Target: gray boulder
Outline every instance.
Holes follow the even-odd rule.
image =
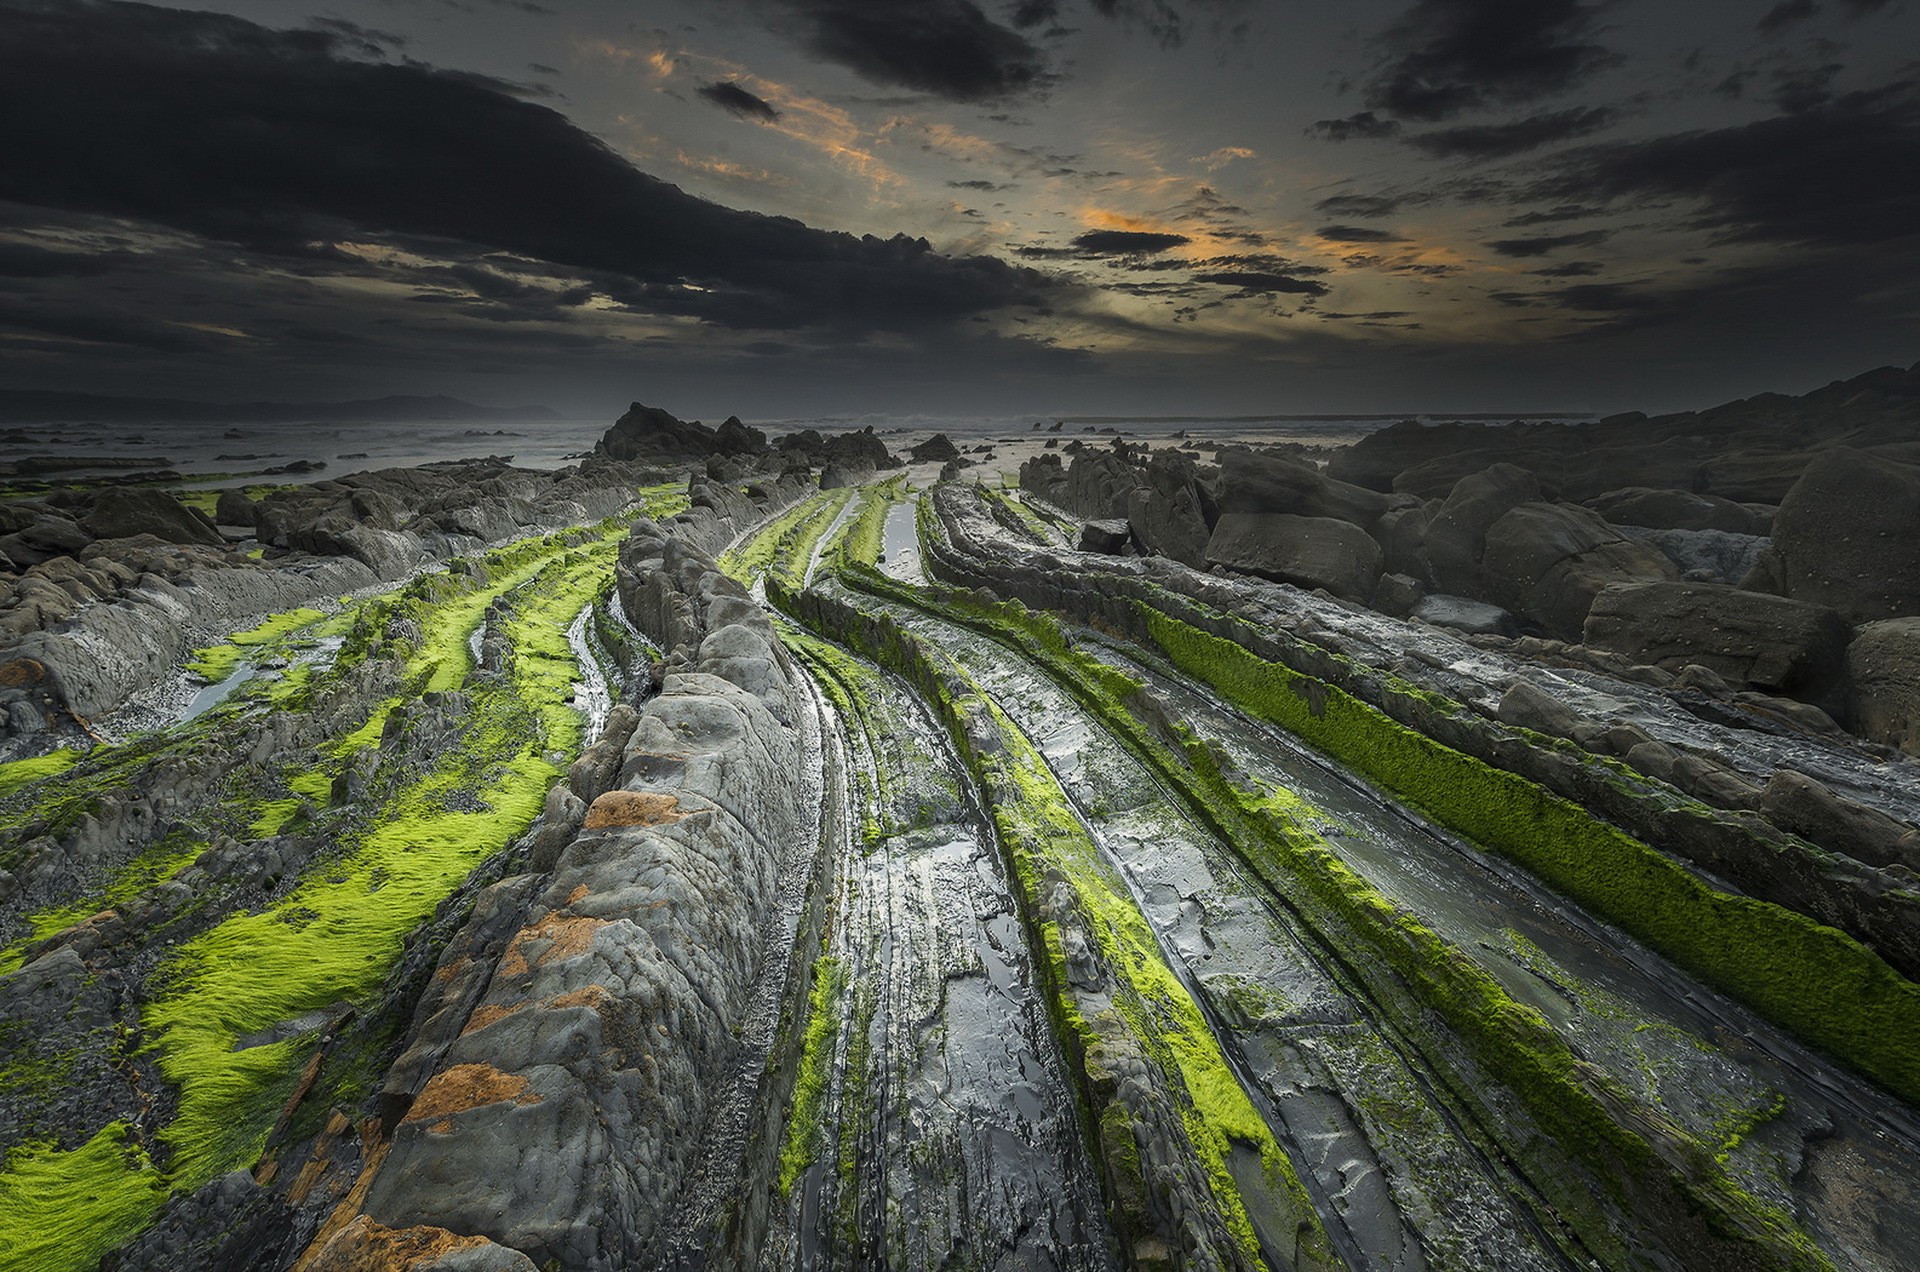
[[[1787,596],[1834,608],[1851,621],[1861,623],[1920,613],[1920,476],[1920,467],[1840,446],[1817,454],[1785,497],[1775,521],[1773,544]]]
[[[1335,519],[1371,529],[1392,504],[1387,495],[1329,478],[1308,464],[1277,456],[1249,452],[1221,453],[1222,472],[1214,493],[1220,514],[1290,514],[1303,517]]]
[[[1132,532],[1128,521],[1120,519],[1097,519],[1085,523],[1078,541],[1078,551],[1109,555],[1122,555],[1131,553]]]
[[[1911,616],[1869,623],[1861,627],[1847,651],[1846,662],[1851,689],[1851,716],[1859,732],[1870,739],[1920,756],[1920,617]]]
[[[1506,513],[1488,529],[1481,567],[1486,595],[1522,618],[1563,639],[1578,639],[1595,596],[1612,583],[1677,580],[1678,572],[1666,556],[1648,545],[1630,541],[1589,509],[1567,504],[1525,503]]]
[[[1665,554],[1687,580],[1738,585],[1752,574],[1771,544],[1767,537],[1710,529],[1651,529],[1639,526],[1628,525],[1618,527],[1625,536],[1650,544]]]
[[[1615,583],[1597,595],[1584,627],[1585,644],[1677,672],[1689,665],[1699,665],[1736,684],[1839,707],[1849,628],[1835,611],[1797,601],[1709,583]]]
[[[253,527],[255,523],[255,502],[238,490],[222,490],[216,499],[215,523],[222,525]]]
[[[1773,516],[1772,508],[1739,503],[1717,495],[1635,486],[1606,492],[1585,502],[1613,525],[1675,530],[1713,530],[1745,535],[1765,535],[1770,533]]]
[[[1431,518],[1424,535],[1424,549],[1436,585],[1442,590],[1469,595],[1480,591],[1480,564],[1488,528],[1518,505],[1541,501],[1544,496],[1538,477],[1530,471],[1512,464],[1500,463],[1460,479]]]
[[[1144,471],[1146,484],[1129,490],[1124,510],[1137,538],[1146,549],[1196,567],[1203,566],[1211,533],[1209,515],[1214,512],[1211,497],[1199,480],[1197,467],[1188,456],[1162,452],[1151,457]]]
[[[83,528],[94,537],[104,539],[125,538],[147,533],[171,543],[219,545],[224,541],[212,525],[163,491],[134,487],[115,487],[102,490],[96,497],[93,508],[81,521]]]
[[[1377,542],[1358,526],[1344,520],[1279,513],[1227,513],[1222,515],[1207,546],[1206,563],[1311,589],[1320,588],[1349,599],[1366,602],[1382,572],[1383,554]]]
[[[1475,635],[1518,636],[1521,625],[1510,612],[1492,604],[1454,595],[1434,594],[1421,599],[1413,609],[1411,616],[1429,624]]]

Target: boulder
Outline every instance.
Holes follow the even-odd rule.
[[[1424,534],[1424,552],[1439,590],[1469,595],[1480,591],[1480,562],[1488,529],[1508,512],[1522,504],[1540,501],[1544,496],[1537,475],[1516,465],[1501,463],[1460,479],[1431,517]]]
[[[1809,451],[1795,449],[1783,451],[1734,451],[1711,458],[1702,468],[1702,489],[1710,494],[1731,500],[1778,504],[1803,474],[1811,459]]]
[[[1327,477],[1310,465],[1282,457],[1251,452],[1221,452],[1222,473],[1214,492],[1220,514],[1289,514],[1306,518],[1336,519],[1370,530],[1390,507],[1388,496]]]
[[[1794,600],[1714,584],[1650,582],[1609,585],[1596,596],[1584,627],[1585,644],[1676,672],[1692,664],[1707,668],[1729,682],[1840,708],[1849,628],[1835,611]]]
[[[1067,469],[1065,488],[1061,491],[1062,507],[1078,516],[1107,519],[1125,515],[1132,492],[1145,485],[1145,474],[1128,460],[1124,452],[1099,451],[1079,454]]]
[[[924,462],[937,461],[942,463],[957,458],[961,453],[945,433],[936,433],[933,437],[910,448],[909,453],[915,461]]]
[[[1413,610],[1412,617],[1432,625],[1448,628],[1472,635],[1517,636],[1520,632],[1520,624],[1510,612],[1495,605],[1463,597],[1444,594],[1432,594],[1420,600]]]
[[[1435,581],[1426,539],[1437,504],[1418,504],[1407,507],[1388,510],[1373,529],[1374,537],[1384,546],[1386,569],[1418,580],[1424,588]]]
[[[187,544],[220,544],[224,541],[212,525],[164,491],[135,487],[109,487],[96,496],[92,509],[80,523],[94,537],[103,539],[131,537],[148,533],[167,542]]]
[[[1626,539],[1591,510],[1568,504],[1524,503],[1501,516],[1488,529],[1480,568],[1486,595],[1520,617],[1563,639],[1578,639],[1594,598],[1607,586],[1616,582],[1675,581],[1679,573],[1664,555],[1652,547]]]
[[[1650,544],[1663,552],[1687,580],[1738,585],[1753,573],[1771,544],[1767,537],[1718,530],[1654,529],[1629,525],[1619,527],[1626,537]]]
[[[0,549],[10,560],[23,569],[63,555],[75,555],[94,541],[95,536],[70,519],[55,514],[43,512],[31,518],[19,529],[0,538]]]
[[[1416,578],[1400,573],[1387,573],[1380,577],[1373,596],[1373,607],[1381,612],[1397,617],[1408,617],[1425,595],[1425,588]]]
[[[1381,572],[1383,555],[1377,542],[1358,526],[1340,519],[1276,513],[1223,513],[1206,548],[1206,563],[1308,588],[1323,588],[1339,596],[1364,602],[1369,598]]]
[[[253,527],[255,523],[255,502],[238,490],[222,490],[216,499],[215,523],[222,525]]]
[[[1124,555],[1131,553],[1132,531],[1128,521],[1117,519],[1098,519],[1085,523],[1078,541],[1078,551],[1112,555]]]
[[[1744,535],[1769,535],[1773,516],[1772,508],[1743,504],[1717,495],[1635,486],[1606,492],[1584,502],[1613,524],[1672,530],[1712,530]]]
[[[1851,717],[1859,733],[1871,740],[1900,748],[1910,754],[1920,755],[1920,617],[1911,616],[1874,622],[1862,626],[1847,651],[1846,662],[1851,691]]]
[[[1855,624],[1920,613],[1920,467],[1844,447],[1821,451],[1781,502],[1772,541],[1786,595],[1833,608]]]

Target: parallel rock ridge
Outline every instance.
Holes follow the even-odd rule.
[[[761,953],[758,933],[776,883],[777,848],[807,834],[799,748],[791,720],[794,673],[763,612],[705,556],[640,524],[621,555],[622,578],[644,578],[651,595],[628,600],[628,613],[677,667],[641,711],[624,710],[550,798],[534,875],[506,878],[477,900],[476,920],[456,935],[417,1014],[414,1035],[383,1086],[391,1144],[352,1204],[336,1213],[299,1266],[317,1272],[359,1266],[368,1229],[476,1234],[497,1244],[498,1267],[627,1268],[642,1260],[685,1176],[715,1074],[726,1069]]]

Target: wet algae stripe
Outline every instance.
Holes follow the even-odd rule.
[[[1008,644],[1048,670],[1157,770],[1186,792],[1196,813],[1211,820],[1229,843],[1254,848],[1248,863],[1283,892],[1306,888],[1325,917],[1353,935],[1473,1046],[1483,1065],[1517,1092],[1560,1149],[1616,1195],[1597,1202],[1577,1189],[1551,1188],[1558,1175],[1548,1162],[1535,1162],[1529,1176],[1549,1186],[1558,1210],[1575,1220],[1583,1241],[1624,1267],[1639,1260],[1606,1220],[1607,1211],[1674,1226],[1668,1237],[1702,1267],[1827,1267],[1824,1257],[1785,1214],[1747,1194],[1717,1166],[1712,1151],[1649,1112],[1577,1059],[1539,1013],[1512,1000],[1485,971],[1351,871],[1304,824],[1268,795],[1241,789],[1222,771],[1214,750],[1189,733],[1157,737],[1129,699],[1139,685],[1128,676],[1071,649],[1056,621],[1013,604],[994,604],[950,593],[943,601],[868,571],[851,571],[847,580],[886,598],[928,610]],[[1455,1094],[1472,1101],[1471,1083],[1458,1082]]]
[[[1082,1138],[1070,1081],[1055,1041],[1014,895],[979,804],[940,728],[905,682],[809,632],[782,623],[782,640],[807,666],[835,705],[847,743],[858,825],[835,858],[827,951],[817,961],[816,999],[811,1001],[787,1144],[812,1160],[782,1159],[782,1176],[795,1184],[789,1219],[801,1259],[836,1266],[877,1262],[891,1268],[936,1268],[956,1249],[968,1250],[981,1266],[1046,1266],[1082,1272],[1103,1272],[1114,1267],[1111,1236]],[[836,1054],[822,1021],[829,1018],[839,1041],[839,1082],[831,1103],[802,1100],[816,1066]]]
[[[572,617],[606,593],[623,522],[591,530],[535,537],[367,602],[354,615],[336,672],[374,656],[399,661],[401,690],[323,753],[337,771],[363,750],[380,748],[388,718],[400,706],[460,690],[468,699],[452,741],[418,773],[399,775],[376,809],[344,811],[327,854],[313,862],[293,888],[259,911],[240,911],[180,942],[149,977],[140,1030],[119,1045],[153,1058],[178,1097],[173,1115],[151,1139],[118,1120],[73,1150],[42,1140],[15,1145],[0,1176],[0,1266],[84,1269],[153,1217],[167,1196],[255,1162],[302,1070],[318,1062],[313,1028],[278,1038],[283,1023],[375,997],[407,938],[478,864],[525,830],[580,742],[581,721],[569,704],[575,669],[565,632]],[[504,675],[474,675],[466,637],[482,621],[493,621],[511,648]],[[332,777],[324,772],[282,776],[301,798],[321,803]]]

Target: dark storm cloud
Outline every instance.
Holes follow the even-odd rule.
[[[1508,218],[1500,224],[1509,228],[1525,228],[1541,224],[1547,224],[1582,219],[1598,214],[1604,210],[1593,206],[1578,204],[1563,204],[1553,208],[1520,214]]]
[[[1301,294],[1311,296],[1325,295],[1330,290],[1326,283],[1274,273],[1242,271],[1218,271],[1194,274],[1194,281],[1232,287],[1245,292]]]
[[[64,341],[124,346],[164,353],[191,353],[202,352],[232,344],[234,340],[178,323],[107,310],[64,308],[33,301],[26,302],[0,301],[0,329],[54,337]]]
[[[701,86],[696,91],[700,97],[742,119],[769,122],[777,121],[782,113],[766,101],[732,81],[719,81]]]
[[[1373,111],[1368,110],[1343,118],[1322,119],[1314,122],[1308,132],[1332,141],[1372,140],[1395,136],[1401,129],[1401,124],[1395,120],[1382,118]]]
[[[1549,267],[1545,267],[1528,271],[1530,275],[1552,278],[1583,277],[1595,276],[1603,272],[1605,267],[1602,262],[1581,260],[1576,260]]]
[[[1394,231],[1370,227],[1335,224],[1319,227],[1315,232],[1320,237],[1329,241],[1347,243],[1387,243],[1404,241],[1403,237]]]
[[[1610,231],[1594,230],[1567,234],[1516,238],[1490,241],[1487,246],[1499,254],[1511,257],[1530,257],[1544,255],[1563,248],[1596,246],[1610,238]]]
[[[1365,106],[1402,119],[1438,121],[1472,109],[1529,102],[1561,93],[1618,59],[1614,53],[1592,39],[1600,6],[1571,0],[1419,0],[1377,38],[1388,60],[1366,83]]]
[[[1756,29],[1764,34],[1772,35],[1794,24],[1811,18],[1819,12],[1820,6],[1813,0],[1784,0],[1763,15],[1756,25]]]
[[[1335,216],[1382,217],[1391,215],[1405,205],[1407,200],[1399,196],[1371,195],[1336,195],[1321,199],[1314,206],[1315,211]]]
[[[1176,233],[1111,230],[1096,230],[1080,234],[1071,241],[1072,247],[1088,255],[1155,255],[1192,242],[1189,236]]]
[[[343,37],[327,31],[273,31],[236,18],[134,5],[0,0],[10,38],[0,45],[0,125],[10,140],[0,159],[0,200],[159,223],[282,258],[319,258],[315,244],[347,238],[416,244],[464,254],[487,249],[630,280],[635,295],[662,310],[738,326],[807,322],[866,328],[938,321],[1041,299],[1049,280],[992,258],[941,256],[922,239],[857,237],[710,203],[639,171],[559,114],[473,77],[352,58]]]
[[[874,83],[920,91],[956,101],[981,101],[1020,93],[1047,82],[1045,55],[1022,34],[991,19],[972,0],[918,0],[914,3],[875,4],[867,0],[778,0],[803,47],[820,59],[842,65]]]
[[[128,252],[88,253],[49,250],[32,244],[0,242],[0,277],[27,278],[87,277],[107,273],[137,261],[137,257]]]
[[[1406,138],[1409,145],[1434,157],[1484,159],[1506,157],[1596,132],[1614,121],[1617,112],[1603,107],[1586,107],[1536,115],[1506,123],[1461,126],[1422,133]]]
[[[1539,198],[1687,199],[1699,206],[1693,223],[1735,240],[1871,246],[1920,234],[1920,185],[1912,177],[1920,168],[1920,91],[1910,82],[1846,95],[1818,108],[1722,129],[1676,134],[1638,142],[1605,143],[1576,150],[1553,161],[1558,171],[1532,191]]]

